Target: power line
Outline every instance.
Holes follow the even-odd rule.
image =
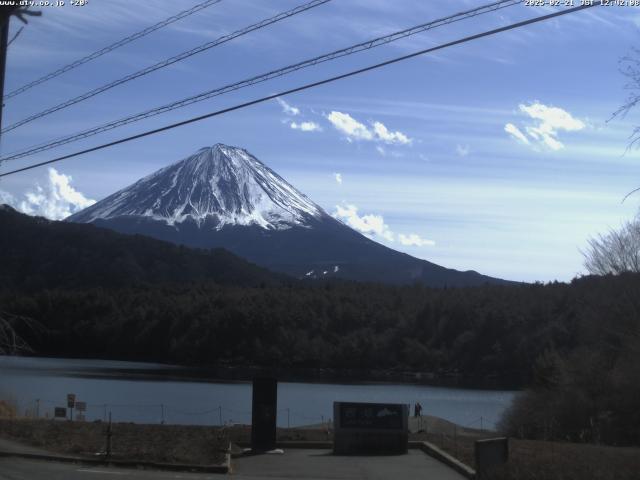
[[[131,136],[42,162],[0,174],[0,178],[6,176],[93,152],[172,129],[268,101],[277,98],[347,78],[363,73],[374,70],[428,53],[500,33],[544,21],[564,15],[600,5],[594,2],[593,4],[586,4],[519,22],[502,27],[466,37],[382,62],[322,80],[307,84],[230,107],[212,112]]]
[[[18,31],[14,34],[12,38],[8,41],[7,46],[9,46],[17,39],[24,29],[24,27],[20,27]]]
[[[25,85],[5,95],[2,99],[5,101],[28,90],[90,61],[147,35],[170,24],[204,9],[221,2],[223,0],[206,0],[190,8],[179,13],[116,42],[93,53],[79,59]]]
[[[136,114],[74,134],[27,148],[0,158],[0,162],[25,157],[110,130],[179,108],[183,107],[250,86],[292,73],[296,71],[339,58],[377,47],[419,33],[466,19],[485,14],[521,3],[523,0],[503,0],[426,23],[325,54],[247,79],[208,91],[143,112]]]
[[[293,16],[331,1],[332,0],[312,0],[312,1],[258,22],[212,41],[201,45],[121,78],[97,88],[23,119],[7,127],[0,133],[4,133],[60,110],[81,102],[111,89],[117,86],[133,80],[212,48],[228,42],[234,39],[282,20]]]

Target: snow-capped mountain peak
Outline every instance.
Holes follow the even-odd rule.
[[[125,216],[147,217],[174,225],[190,220],[200,225],[204,222],[211,223],[219,230],[228,225],[254,225],[267,229],[281,230],[296,226],[304,226],[312,219],[327,215],[323,210],[272,170],[243,149],[216,143],[213,147],[205,147],[183,160],[161,169],[72,216],[67,219],[76,222],[91,222]]]

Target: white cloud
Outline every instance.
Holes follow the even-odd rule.
[[[504,128],[504,130],[518,140],[525,144],[530,144],[530,142],[523,132],[517,127],[513,124],[511,123],[507,123]]]
[[[462,157],[466,157],[470,152],[470,150],[469,146],[464,146],[459,144],[457,145],[456,146],[456,152],[458,155]]]
[[[373,133],[363,124],[359,122],[349,115],[349,114],[336,111],[332,111],[327,117],[327,118],[335,128],[346,135],[348,139],[369,140],[374,140]]]
[[[25,192],[25,199],[18,204],[17,208],[26,214],[43,216],[53,220],[60,220],[95,203],[95,200],[86,198],[82,193],[78,191],[71,185],[72,177],[58,172],[55,168],[49,168],[48,173],[48,183],[44,188],[37,183],[35,189]]]
[[[366,235],[373,236],[378,236],[390,241],[394,241],[394,235],[387,224],[385,224],[382,216],[373,214],[362,215],[358,215],[358,208],[354,205],[345,205],[343,206],[337,205],[336,210],[333,214],[334,217],[343,221],[352,228]]]
[[[383,123],[377,121],[372,123],[372,129],[350,116],[349,114],[337,111],[333,111],[326,116],[327,120],[339,131],[344,134],[349,141],[357,140],[374,141],[383,142],[387,144],[393,144],[408,145],[412,143],[412,139],[400,131],[391,132]]]
[[[391,144],[411,144],[412,140],[410,139],[404,134],[398,131],[394,132],[390,132],[385,125],[380,122],[374,122],[373,127],[374,131],[378,138],[386,143]]]
[[[558,136],[560,131],[572,132],[579,131],[585,128],[586,124],[581,120],[574,117],[567,111],[557,107],[548,106],[536,101],[529,105],[519,104],[519,110],[533,121],[524,126],[524,130],[529,137],[525,136],[521,129],[510,123],[505,125],[505,131],[520,141],[531,145],[531,140],[552,150],[556,151],[564,148],[564,144],[559,140]]]
[[[406,235],[402,234],[398,234],[398,238],[401,244],[407,246],[416,246],[420,247],[425,246],[435,246],[435,241],[422,238],[417,234],[410,234]]]
[[[384,156],[386,155],[386,151],[382,146],[378,145],[377,147],[376,145],[376,149],[380,155]]]
[[[16,201],[15,202],[15,197],[9,193],[5,191],[0,190],[0,204],[6,204],[15,207]]]
[[[323,131],[319,124],[311,121],[305,121],[300,123],[292,122],[290,123],[290,127],[295,130],[299,130],[304,132]]]
[[[342,174],[340,173],[334,173],[334,177],[336,182],[341,185],[343,181]]]
[[[289,104],[284,100],[278,97],[277,96],[276,100],[280,105],[282,108],[284,114],[295,116],[300,114],[300,109]]]
[[[336,218],[343,221],[348,226],[370,237],[379,237],[390,242],[396,241],[396,235],[386,223],[382,215],[371,214],[359,215],[357,206],[350,204],[343,205],[336,205],[336,210],[332,215]],[[419,234],[412,233],[410,234],[398,234],[397,238],[403,246],[413,246],[422,247],[435,245],[435,241],[422,238]]]

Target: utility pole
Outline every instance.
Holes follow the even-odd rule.
[[[109,411],[108,424],[106,437],[107,435],[106,454],[106,458],[109,459],[111,458],[112,442],[112,422],[111,411]]]
[[[0,131],[2,128],[2,113],[4,106],[4,85],[9,32],[11,15],[16,15],[25,25],[28,21],[23,16],[39,16],[43,13],[28,10],[29,7],[23,7],[19,6],[19,2],[15,1],[12,5],[8,5],[0,6]]]
[[[2,17],[0,20],[2,23],[0,31],[0,131],[2,128],[2,113],[4,105],[3,95],[4,97],[4,85],[6,62],[8,42],[8,38],[10,22],[10,18],[13,13],[13,11],[16,7],[10,10],[6,10],[2,12]]]

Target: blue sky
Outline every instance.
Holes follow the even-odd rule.
[[[625,77],[619,73],[619,60],[639,45],[640,7],[599,7],[452,48],[359,76],[137,141],[56,164],[54,172],[45,167],[0,179],[0,196],[27,211],[55,218],[74,211],[206,146],[220,142],[246,148],[330,213],[386,245],[448,267],[524,281],[568,280],[584,272],[581,252],[589,237],[618,226],[638,211],[638,196],[621,203],[625,194],[640,184],[640,154],[625,150],[638,114],[606,122],[626,98]],[[10,132],[2,140],[2,155],[30,146],[358,42],[488,3],[468,0],[334,0],[329,3],[233,41]],[[5,102],[3,124],[7,126],[36,112],[163,59],[302,3],[291,1],[225,0]],[[48,8],[28,25],[9,49],[5,90],[9,90],[197,3],[191,0],[138,2],[91,0],[83,7]],[[461,37],[545,13],[547,9],[519,5],[464,21],[181,109],[0,167],[7,170],[224,107]],[[21,26],[14,19],[12,32]]]

